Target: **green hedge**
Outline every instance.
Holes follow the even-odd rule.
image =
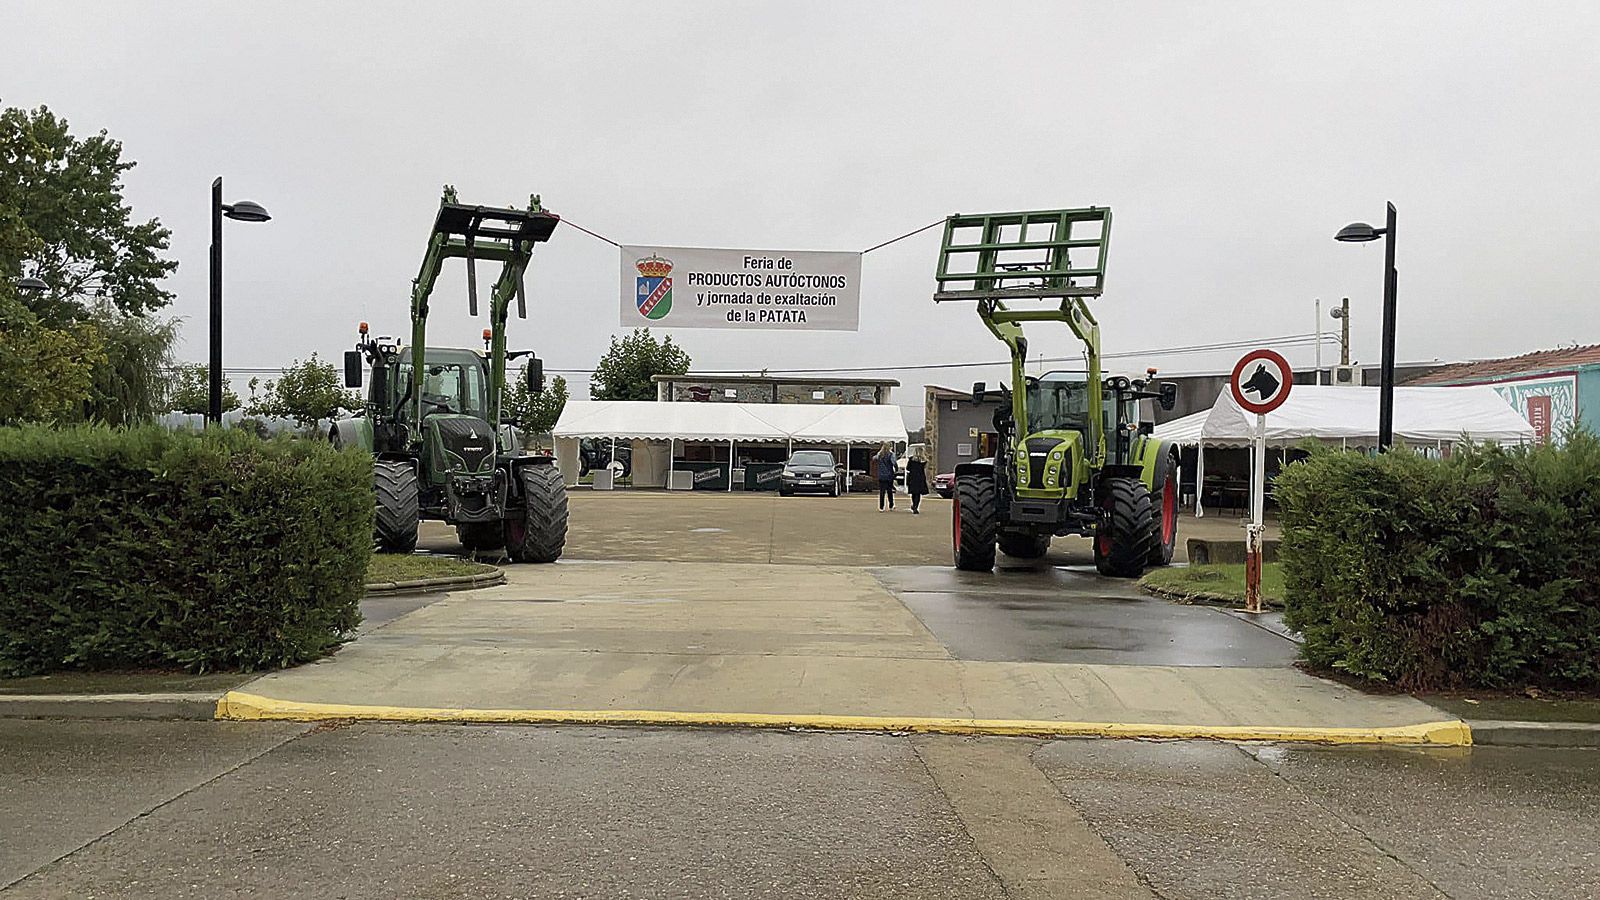
[[[330,651],[356,626],[372,539],[371,462],[364,454],[340,453],[324,443],[283,439],[268,442],[237,431],[174,432],[154,427],[129,430],[85,427],[72,429],[0,428],[0,674],[26,674],[65,668],[180,667],[195,671],[276,667],[316,658]]]
[[[1537,686],[1583,689],[1600,688],[1600,439],[1576,431],[1562,448],[1466,447],[1444,461],[1399,451],[1374,457],[1324,450],[1282,472],[1275,491],[1282,508],[1283,536],[1280,552],[1286,575],[1286,623],[1304,633],[1303,657],[1311,664],[1410,689]]]

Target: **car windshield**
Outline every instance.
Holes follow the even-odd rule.
[[[1026,391],[1029,420],[1027,426],[1029,433],[1050,430],[1084,430],[1087,424],[1088,408],[1088,388],[1086,372],[1053,372],[1028,382]]]
[[[818,467],[832,468],[836,463],[832,454],[824,451],[801,451],[793,454],[789,461],[789,466]]]

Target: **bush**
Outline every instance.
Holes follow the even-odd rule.
[[[1586,689],[1600,688],[1600,438],[1576,431],[1562,447],[1463,447],[1449,460],[1435,460],[1400,451],[1374,457],[1324,450],[1283,472],[1275,489],[1282,509],[1287,624],[1304,634],[1303,656],[1309,663],[1409,689],[1538,686]]]
[[[356,625],[372,539],[371,462],[364,454],[341,453],[319,442],[261,441],[250,434],[218,429],[198,433],[149,427],[127,430],[85,426],[71,429],[0,428],[0,606],[0,674],[26,674],[61,668],[178,667],[194,670],[276,668],[326,655]]]

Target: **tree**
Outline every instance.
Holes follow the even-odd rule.
[[[0,283],[0,425],[31,423],[54,424],[73,421],[81,416],[82,403],[92,390],[96,368],[105,365],[98,331],[81,323],[53,329],[39,324],[36,316],[15,298],[9,282]]]
[[[169,246],[170,232],[155,218],[139,224],[131,220],[131,209],[122,195],[122,175],[136,164],[122,159],[122,145],[103,132],[81,140],[72,136],[65,121],[42,106],[30,112],[19,108],[0,109],[0,277],[9,282],[24,274],[24,262],[31,263],[31,272],[51,286],[49,290],[23,301],[45,327],[55,328],[90,316],[98,303],[106,303],[121,314],[140,315],[167,306],[174,296],[161,286],[161,280],[176,269],[177,263],[162,256]]]
[[[261,397],[253,394],[248,414],[255,416],[268,416],[292,419],[304,429],[310,429],[318,420],[332,418],[342,411],[358,408],[355,401],[343,386],[341,374],[332,363],[321,361],[315,352],[308,360],[297,360],[285,369],[280,379],[266,382]]]
[[[591,380],[590,397],[597,400],[656,400],[656,389],[652,376],[660,374],[684,374],[689,371],[691,359],[683,349],[674,344],[670,336],[658,342],[646,328],[637,329],[622,339],[612,336],[609,348],[600,360]]]
[[[148,316],[129,315],[118,312],[107,303],[101,301],[89,314],[86,324],[98,332],[103,349],[103,362],[95,367],[92,388],[83,403],[83,418],[87,421],[118,425],[129,425],[150,420],[167,409],[168,373],[172,365],[172,349],[177,337],[177,321]]]
[[[556,376],[541,393],[533,394],[528,390],[526,382],[526,368],[524,367],[519,378],[507,387],[504,403],[505,412],[514,418],[518,428],[528,436],[547,433],[552,430],[569,398],[568,384],[564,377]]]
[[[190,414],[205,414],[209,412],[209,366],[203,362],[178,366],[172,370],[172,377],[167,394],[167,404],[170,409]],[[239,396],[225,380],[223,385],[222,408],[224,412],[239,409],[242,404]]]

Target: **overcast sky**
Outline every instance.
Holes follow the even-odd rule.
[[[53,108],[81,135],[106,128],[138,163],[125,184],[137,218],[159,217],[173,231],[175,314],[185,318],[183,359],[204,359],[209,181],[224,174],[227,198],[262,202],[273,222],[227,224],[227,364],[272,367],[316,351],[330,358],[349,346],[361,318],[383,333],[405,332],[408,295],[443,183],[455,183],[464,202],[521,205],[536,191],[550,210],[623,243],[855,251],[954,213],[1108,204],[1115,215],[1105,295],[1094,302],[1109,352],[1312,332],[1314,298],[1352,297],[1355,358],[1376,363],[1383,244],[1336,245],[1331,234],[1350,220],[1382,221],[1385,199],[1399,206],[1400,360],[1479,358],[1600,339],[1600,224],[1600,3],[953,3],[637,4],[85,3],[0,1],[0,102]],[[937,229],[865,257],[859,333],[673,331],[701,369],[885,366],[1004,359],[970,307],[931,304]],[[618,251],[566,228],[537,253],[529,271],[530,319],[512,322],[512,347],[534,346],[554,369],[590,369],[618,327]],[[463,276],[441,277],[430,333],[438,342],[472,346],[485,321],[467,317]],[[1130,358],[1125,369],[1218,370],[1238,356],[1237,352]],[[920,424],[921,383],[970,384],[980,371],[902,372],[908,421]],[[1065,328],[1039,329],[1033,345],[1054,356],[1074,349]],[[1310,366],[1312,348],[1299,347],[1290,362]]]

